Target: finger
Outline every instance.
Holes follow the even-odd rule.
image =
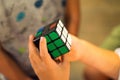
[[[65,67],[71,64],[70,63],[70,62],[65,56],[64,54],[62,57],[62,66]]]
[[[39,61],[40,63],[39,59],[34,58],[34,56],[33,54],[30,58],[30,60],[32,67],[36,73],[41,70],[40,64]],[[30,53],[30,55],[31,55],[31,54]]]
[[[29,53],[29,57],[30,61],[33,61],[34,60],[35,64],[39,65],[41,62],[40,56],[39,55],[35,53],[31,53],[30,55]],[[34,63],[30,63],[33,64],[34,64]]]
[[[29,58],[35,58],[40,59],[39,53],[37,48],[35,46],[33,42],[34,36],[32,35],[30,35],[29,40]]]
[[[31,35],[29,37],[29,44],[28,42],[29,46],[29,53],[38,53],[37,49],[34,44],[33,41],[34,37],[35,36]]]
[[[35,67],[41,64],[37,63],[39,62],[39,59],[36,59],[35,56],[36,55],[30,54],[31,58],[30,56],[30,61],[32,66]]]
[[[48,52],[46,41],[47,40],[43,37],[41,37],[40,44],[39,45],[40,49],[40,53],[41,59],[45,61],[46,62],[48,62],[53,61]]]

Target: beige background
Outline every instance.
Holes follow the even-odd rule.
[[[114,27],[120,24],[120,0],[82,0],[80,1],[81,7],[80,5],[81,15],[81,20],[80,24],[81,23],[80,27],[79,37],[89,41],[99,46]],[[74,63],[72,63],[71,72],[71,80],[84,80],[83,77],[83,70],[84,66],[78,62]]]

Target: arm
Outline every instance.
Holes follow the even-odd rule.
[[[72,34],[77,36],[78,35],[79,25],[79,18],[80,20],[79,15],[79,0],[67,0],[65,12],[66,28],[67,27],[69,32]]]
[[[111,51],[105,50],[94,45],[84,40],[79,39],[73,36],[72,37],[73,42],[72,45],[71,52],[68,54],[65,55],[70,59],[67,60],[76,61],[74,60],[79,60],[84,63],[97,69],[101,72],[110,77],[116,79],[118,75],[118,72],[120,68],[120,60],[118,56],[113,52]]]
[[[99,48],[87,42],[83,43],[85,42],[82,43],[86,46],[86,50],[88,50],[83,53],[85,55],[80,55],[82,56],[80,60],[80,61],[84,61],[83,62],[88,64],[88,65],[92,66],[108,76],[113,77],[111,78],[117,79],[119,68],[120,70],[120,62],[119,58],[114,52],[102,49],[103,48]]]
[[[6,54],[1,48],[1,45],[0,48],[0,73],[4,74],[5,77],[10,80],[19,80],[17,79],[24,80],[31,80],[19,67],[16,63],[15,65],[15,62],[7,55]]]

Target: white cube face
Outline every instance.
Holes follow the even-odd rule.
[[[67,38],[68,32],[64,26],[62,34],[66,37],[64,38]]]
[[[68,32],[66,28],[64,26],[63,31],[65,34],[68,34]]]
[[[65,44],[66,40],[66,39],[62,34],[61,38]]]
[[[71,47],[67,41],[66,45],[69,50],[71,49]]]
[[[62,28],[59,23],[58,25],[57,23],[57,29],[61,31],[62,33]]]
[[[70,45],[72,44],[72,40],[70,34],[68,34],[68,36],[67,40]]]
[[[57,29],[56,30],[59,36],[61,36],[61,31]]]
[[[59,35],[60,36],[61,36],[62,30],[62,29],[58,23],[56,30]]]
[[[59,23],[61,27],[65,27],[64,26],[61,20],[59,20],[58,25]]]
[[[64,33],[61,34],[66,38],[67,38],[68,34]]]

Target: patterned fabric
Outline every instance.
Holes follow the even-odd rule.
[[[34,73],[31,67],[28,57],[28,36],[32,33],[36,33],[40,26],[43,26],[47,24],[57,18],[64,15],[64,8],[65,0],[0,0],[0,40],[4,49],[9,52],[9,53],[17,62],[22,69],[31,76],[32,75],[34,75]]]

